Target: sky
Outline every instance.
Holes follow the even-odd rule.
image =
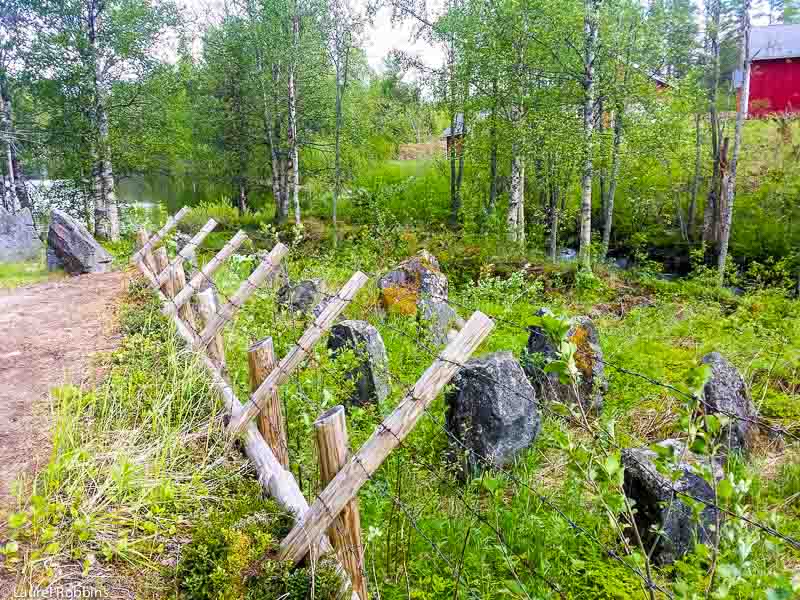
[[[415,55],[428,67],[434,67],[441,64],[443,55],[440,49],[434,48],[423,39],[412,42],[414,28],[411,19],[394,25],[391,21],[391,9],[384,7],[378,12],[372,24],[365,32],[366,37],[364,46],[370,66],[377,71],[381,71],[384,57],[391,51],[395,49],[401,49],[407,53]]]

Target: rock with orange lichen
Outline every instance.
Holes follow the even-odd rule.
[[[574,358],[578,373],[578,380],[574,383],[562,384],[557,373],[545,373],[544,369],[547,363],[559,359],[557,346],[540,327],[531,327],[527,347],[527,358],[525,362],[525,370],[541,398],[573,405],[579,401],[585,410],[599,413],[602,409],[604,395],[608,387],[604,367],[603,354],[597,330],[592,320],[586,316],[577,316],[569,320],[570,327],[565,337],[577,347]],[[547,308],[539,310],[539,314],[552,314]]]

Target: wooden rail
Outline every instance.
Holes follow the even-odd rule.
[[[216,227],[217,223],[214,219],[210,219],[198,233],[179,251],[177,255],[170,263],[171,268],[181,263],[186,260],[189,260],[191,255],[195,250],[213,230]],[[159,284],[163,284],[166,279],[170,277],[170,271],[166,269],[157,276],[157,280]]]
[[[153,250],[161,241],[189,212],[189,207],[182,207],[175,215],[170,217],[162,228],[155,235],[148,239],[146,243],[133,255],[131,261],[136,265],[143,255]]]

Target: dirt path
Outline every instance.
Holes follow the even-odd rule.
[[[114,305],[124,289],[127,274],[115,273],[88,275],[9,290],[0,290],[0,519],[12,506],[11,485],[19,473],[31,471],[48,459],[48,439],[47,404],[41,401],[52,387],[68,383],[83,385],[93,379],[89,363],[92,352],[114,348],[117,341],[113,329]]]

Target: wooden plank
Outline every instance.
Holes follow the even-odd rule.
[[[173,216],[168,219],[164,226],[139,249],[132,257],[131,261],[135,264],[137,264],[142,256],[156,247],[161,241],[189,212],[189,207],[183,207]]]
[[[193,256],[196,249],[213,230],[216,227],[217,223],[214,219],[210,219],[204,226],[178,253],[170,262],[170,266],[174,266],[178,264],[183,264],[184,260],[188,260]],[[157,279],[159,285],[163,284],[166,279],[170,276],[170,270],[164,270],[158,274]],[[180,287],[178,291],[184,288]]]
[[[227,322],[231,320],[236,313],[246,301],[258,288],[278,267],[281,261],[289,251],[288,247],[278,242],[269,254],[253,272],[240,286],[236,292],[225,305],[221,307],[214,317],[204,328],[200,335],[200,342],[203,347],[207,346],[221,330]]]
[[[364,561],[358,498],[354,497],[350,502],[346,504],[327,531],[328,536],[343,566],[350,576],[353,589],[362,600],[368,600]],[[317,450],[321,481],[323,486],[330,483],[347,462],[348,454],[348,436],[346,426],[345,408],[339,404],[322,415],[314,423]]]
[[[204,326],[212,320],[218,311],[219,305],[216,289],[212,287],[206,289],[198,292],[196,296],[198,309],[203,319]],[[223,371],[225,370],[225,358],[224,341],[222,333],[220,331],[215,338],[207,347],[207,353],[214,363]],[[189,306],[189,302],[184,306]]]
[[[361,448],[338,473],[331,483],[323,490],[309,510],[281,543],[279,556],[281,560],[290,560],[297,564],[309,552],[309,548],[327,531],[337,516],[348,503],[355,498],[359,490],[389,455],[413,429],[425,410],[438,395],[459,369],[459,365],[466,361],[494,327],[492,320],[480,312],[475,312],[460,332],[416,383],[413,389],[383,422]]]
[[[200,290],[203,282],[211,280],[212,276],[233,253],[243,244],[247,237],[244,231],[239,231],[215,256],[212,260],[208,263],[196,274],[191,279],[185,288],[179,291],[174,299],[174,306],[170,305],[165,307],[165,314],[169,316],[175,313],[179,307],[186,303],[192,296],[195,292]]]
[[[145,228],[140,228],[137,232],[137,248],[141,250],[145,248],[150,235]],[[141,258],[152,272],[156,271],[155,261],[151,251],[147,250],[142,254]]]
[[[306,331],[297,343],[284,357],[279,364],[252,395],[241,415],[231,421],[228,428],[230,433],[235,434],[244,430],[247,424],[260,411],[263,400],[273,392],[279,386],[286,382],[293,371],[299,366],[310,350],[333,324],[337,318],[368,279],[365,274],[357,271],[334,298],[329,301],[323,311]]]
[[[263,407],[258,416],[257,425],[260,432],[272,449],[276,457],[285,469],[289,469],[288,443],[283,412],[278,391],[274,389],[264,402]],[[255,392],[275,367],[277,362],[271,337],[267,337],[251,346],[248,351],[248,357],[249,375],[251,392]]]

